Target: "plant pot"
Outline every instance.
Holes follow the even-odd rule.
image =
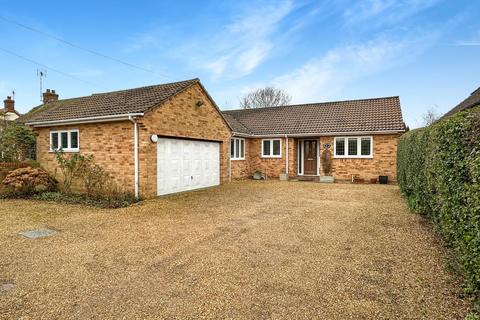
[[[354,181],[355,184],[361,184],[365,183],[365,179],[361,178],[356,178]]]
[[[382,184],[388,184],[388,176],[379,176],[379,183]]]
[[[287,175],[289,174],[283,173],[279,175],[280,182],[281,181],[288,181],[289,176]]]
[[[371,184],[376,184],[377,182],[377,178],[371,178],[370,181]]]

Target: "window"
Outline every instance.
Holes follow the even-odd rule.
[[[79,152],[79,130],[66,130],[64,131],[50,131],[50,151],[61,150],[67,152]]]
[[[262,157],[279,158],[281,157],[281,139],[266,139],[262,140]]]
[[[334,140],[334,157],[339,158],[372,158],[373,154],[373,148],[372,137],[336,137]]]
[[[235,138],[231,139],[231,159],[234,160],[244,160],[245,158],[245,139],[241,138]]]

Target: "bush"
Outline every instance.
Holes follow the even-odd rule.
[[[426,215],[432,219],[440,233],[454,250],[464,270],[468,285],[466,291],[474,294],[478,298],[480,294],[480,107],[461,112],[429,127],[411,131],[403,135],[399,140],[397,168],[398,180],[402,193],[406,198],[412,211]]]
[[[7,189],[11,193],[28,195],[47,191],[52,191],[56,190],[57,182],[54,178],[49,175],[46,171],[40,168],[34,168],[28,167],[26,168],[21,168],[11,171],[5,178],[2,183]]]
[[[88,162],[90,162],[93,157],[92,155],[88,156],[81,155],[76,153],[71,155],[67,155],[62,151],[55,151],[56,160],[61,172],[63,177],[62,186],[65,193],[71,193],[71,188],[73,181],[81,176]]]
[[[22,161],[28,158],[35,158],[35,136],[33,132],[22,124],[15,122],[6,122],[4,127],[0,128],[0,162],[13,162]]]

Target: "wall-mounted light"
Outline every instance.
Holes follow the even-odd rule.
[[[150,138],[152,142],[156,143],[158,140],[158,135],[152,134]]]
[[[200,106],[204,105],[204,101],[200,100],[199,99],[196,103],[197,108],[198,107],[202,107]]]

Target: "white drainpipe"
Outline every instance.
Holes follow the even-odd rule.
[[[289,152],[288,145],[288,137],[286,134],[285,136],[286,144],[285,142],[286,148],[286,167],[285,171],[288,176],[289,170],[289,154],[288,150]]]
[[[129,120],[133,123],[134,127],[134,189],[135,197],[139,199],[139,168],[138,147],[138,125],[135,117],[129,115]]]

